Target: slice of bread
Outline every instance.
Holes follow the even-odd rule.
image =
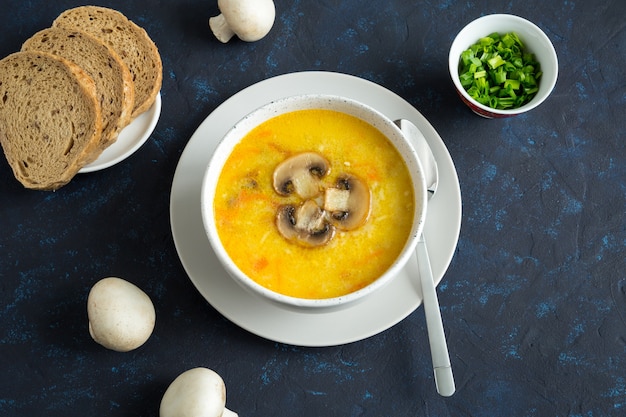
[[[22,51],[41,51],[48,52],[66,59],[78,65],[94,80],[102,113],[102,134],[99,149],[101,151],[116,141],[120,131],[130,122],[134,101],[134,87],[129,69],[112,49],[96,38],[84,32],[60,28],[47,28],[35,34],[22,45]],[[99,152],[95,152],[92,157],[97,157]]]
[[[69,182],[90,157],[99,144],[102,130],[101,113],[94,81],[77,65],[63,58],[44,52],[25,51],[13,53],[0,61],[0,143],[16,178],[28,189],[55,190]]]
[[[148,35],[145,30],[131,21],[121,13],[112,9],[96,6],[81,6],[64,11],[54,20],[53,27],[62,27],[81,30],[90,33],[103,41],[115,50],[128,67],[132,75],[135,86],[135,103],[132,115],[133,118],[146,111],[152,106],[161,87],[162,81],[162,62],[157,47]]]

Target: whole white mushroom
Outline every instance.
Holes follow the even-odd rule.
[[[159,413],[159,417],[238,417],[237,413],[225,408],[226,398],[226,389],[223,379],[213,370],[202,367],[198,367],[186,371],[179,375],[168,387],[161,401]]]
[[[275,18],[275,8],[273,0],[218,0],[218,6],[220,10],[220,15],[209,18],[209,25],[216,38],[224,43],[228,42],[235,34],[243,41],[251,42],[259,40],[268,34],[273,25]]]
[[[87,302],[87,308],[89,323],[89,333],[96,342],[109,349],[121,352],[126,352],[137,348],[145,343],[152,333],[155,325],[156,315],[154,306],[148,295],[135,285],[121,278],[109,277],[99,281],[91,288]]]

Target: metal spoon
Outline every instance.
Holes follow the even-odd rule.
[[[436,387],[439,394],[446,397],[451,396],[455,391],[455,386],[437,295],[424,236],[423,232],[419,238],[416,248],[425,315],[428,333]],[[400,128],[404,135],[414,144],[424,171],[429,201],[435,193],[438,186],[438,173],[437,164],[431,149],[422,133],[410,120],[400,119],[395,122]]]

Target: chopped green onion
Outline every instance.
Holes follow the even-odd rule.
[[[514,90],[518,90],[520,87],[520,82],[519,80],[511,79],[507,79],[504,83],[504,88],[508,88],[509,86]]]
[[[474,74],[474,79],[486,77],[487,73],[485,70],[481,70],[483,71],[476,71]]]
[[[504,83],[506,79],[507,73],[504,67],[500,66],[497,71],[496,70],[493,74],[493,78],[496,85],[500,86]]]
[[[491,58],[488,61],[489,66],[493,69],[497,68],[502,65],[506,63],[506,62],[500,55],[496,55]]]
[[[459,64],[459,74],[461,84],[472,98],[484,105],[497,109],[509,109],[519,107],[529,102],[538,91],[538,82],[542,74],[539,64],[536,60],[534,55],[524,50],[524,46],[517,33],[512,32],[501,35],[497,32],[481,38],[473,45],[461,53],[461,58]]]

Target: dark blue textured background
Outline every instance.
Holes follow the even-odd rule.
[[[593,417],[626,415],[626,80],[626,3],[622,1],[493,1],[276,1],[277,17],[270,35],[255,44],[234,40],[224,46],[212,37],[206,20],[217,12],[216,1],[130,0],[98,3],[120,10],[147,30],[160,49],[164,66],[162,117],[151,139],[133,157],[105,171],[80,176],[56,193],[25,191],[13,177],[4,159],[0,161],[0,416],[156,416],[165,388],[180,372],[200,365],[217,370],[227,382],[228,406],[243,417],[264,416],[476,416],[548,416]],[[256,82],[280,74],[305,70],[327,70],[351,74],[379,83],[412,103],[439,132],[456,163],[463,197],[462,231],[454,259],[438,290],[457,384],[457,393],[447,400],[435,394],[422,308],[386,332],[360,342],[329,348],[300,348],[266,341],[231,324],[206,303],[187,278],[174,249],[169,222],[170,185],[181,151],[202,120],[229,96]],[[552,40],[560,60],[560,74],[554,93],[541,107],[515,119],[485,120],[472,114],[455,95],[447,70],[447,53],[453,38],[466,23],[479,16],[497,12],[519,14],[540,26]],[[137,284],[151,296],[157,309],[157,326],[150,340],[138,350],[123,354],[109,351],[92,342],[87,331],[86,298],[91,285],[104,276],[121,276]],[[81,3],[70,1],[4,1],[0,10],[0,57],[18,50],[26,38],[49,25],[60,12]]]

